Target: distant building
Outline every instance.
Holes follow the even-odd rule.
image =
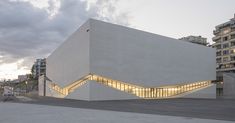
[[[18,81],[21,82],[26,81],[29,77],[31,75],[27,74],[25,75],[18,75]]]
[[[36,60],[32,68],[32,74],[34,78],[38,78],[40,76],[45,74],[46,70],[46,59],[44,58],[42,59],[36,59]]]
[[[217,91],[219,95],[219,96],[223,95],[223,74],[232,72],[233,74],[235,71],[235,15],[234,13],[234,17],[227,22],[221,24],[216,26],[214,32],[213,30],[214,37],[211,39],[216,43],[212,44],[213,49],[214,48],[216,48],[216,60],[217,66],[216,70],[217,76],[217,80],[222,82],[217,84]]]
[[[183,37],[178,40],[180,40],[187,41],[193,43],[199,44],[202,45],[207,46],[208,42],[207,43],[207,38],[205,38],[201,36],[186,36],[188,37]]]
[[[216,48],[216,53],[217,71],[217,80],[223,80],[222,76],[224,72],[235,72],[235,16],[234,14],[234,18],[230,19],[230,21],[226,22],[215,27],[215,29],[213,32],[215,36],[211,39],[216,43],[212,44],[212,47]]]

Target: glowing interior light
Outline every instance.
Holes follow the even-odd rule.
[[[193,90],[202,88],[207,87],[211,85],[211,81],[206,81],[191,83],[183,84],[179,85],[175,85],[163,87],[155,87],[151,88],[145,87],[140,86],[131,84],[124,82],[115,80],[100,76],[91,74],[82,78],[63,88],[59,87],[59,86],[52,82],[50,82],[50,88],[58,92],[62,98],[73,92],[74,90],[78,88],[84,84],[89,80],[91,80],[109,87],[111,87],[118,90],[123,91],[127,93],[135,95],[141,98],[149,99],[164,98],[168,98],[172,97],[185,93],[189,92]]]

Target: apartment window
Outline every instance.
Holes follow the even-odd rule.
[[[235,38],[235,34],[232,34],[231,37],[231,39],[234,39]]]
[[[231,42],[231,46],[235,46],[235,42]]]
[[[225,64],[225,68],[230,68],[230,64]]]
[[[235,56],[231,56],[231,61],[235,61]]]
[[[227,57],[223,57],[223,62],[225,62],[229,61],[229,58]]]
[[[235,49],[233,49],[231,50],[230,51],[231,54],[235,54]]]
[[[229,54],[229,50],[224,50],[223,53],[223,55],[228,55]]]
[[[217,58],[216,61],[217,63],[221,63],[221,58]]]
[[[216,56],[221,56],[221,51],[217,51],[216,54]]]
[[[223,36],[223,41],[227,41],[228,40],[228,36],[224,37]]]
[[[221,49],[221,45],[220,44],[215,46],[216,48],[217,49]]]
[[[234,63],[230,65],[232,66],[230,67],[235,67],[235,63]]]
[[[229,43],[225,43],[227,44],[223,44],[223,48],[228,48],[229,47]]]
[[[233,27],[232,26],[231,31],[235,31],[235,28]]]

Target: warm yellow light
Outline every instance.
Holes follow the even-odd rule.
[[[191,91],[195,89],[196,89],[208,86],[210,83],[210,81],[205,81],[192,83],[188,84],[180,85],[169,86],[153,88],[148,88],[135,85],[119,81],[96,75],[88,75],[73,83],[69,85],[64,88],[62,88],[57,85],[53,83],[51,83],[51,89],[52,89],[58,92],[64,96],[60,96],[63,97],[65,97],[66,96],[77,88],[84,84],[89,80],[95,81],[102,84],[124,92],[132,94],[142,98],[150,99],[159,98],[168,98],[174,96]]]
[[[168,91],[176,91],[180,89],[177,88],[168,88]]]

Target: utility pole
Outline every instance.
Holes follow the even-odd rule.
[[[46,78],[47,80],[46,73],[46,68],[45,70],[44,74],[44,78],[43,82],[44,80],[43,85],[43,96],[46,96]],[[45,62],[46,62],[46,61],[45,60]]]
[[[46,74],[45,72],[44,76],[43,80],[44,78],[43,82],[44,80],[43,85],[43,96],[46,96]]]

